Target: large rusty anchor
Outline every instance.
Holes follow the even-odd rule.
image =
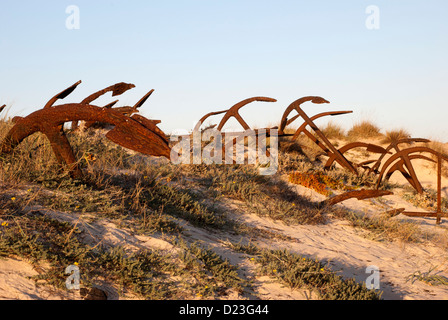
[[[292,139],[296,139],[301,133],[303,133],[318,146],[329,156],[334,155],[336,161],[344,167],[355,174],[359,174],[353,164],[345,158],[341,152],[332,144],[321,130],[316,125],[313,120],[328,115],[334,116],[335,115],[350,113],[352,111],[341,111],[322,113],[317,115],[313,118],[311,118],[300,108],[301,104],[309,101],[315,104],[325,104],[330,102],[320,96],[306,96],[308,97],[303,97],[291,103],[284,112],[279,127],[279,135],[283,135],[286,126],[299,117],[300,117],[304,120],[304,124],[297,130]],[[299,114],[288,120],[289,114],[294,110]],[[310,131],[305,128],[308,126],[313,130],[317,137],[313,135]]]
[[[226,143],[222,145],[222,153],[224,157],[226,153],[233,151],[233,146],[244,139],[246,134],[248,131],[252,132],[256,137],[262,132],[258,129],[251,129],[250,127],[240,114],[239,111],[240,109],[250,103],[255,102],[275,102],[278,100],[268,97],[258,96],[245,99],[237,103],[230,108],[225,110],[207,113],[198,121],[193,130],[193,133],[197,134],[201,132],[201,127],[204,123],[209,117],[217,115],[224,114],[219,123],[210,126],[209,128],[213,128],[217,127],[216,129],[222,136],[225,134],[233,137]],[[240,132],[222,132],[225,125],[232,117],[236,119],[239,124],[240,124],[244,131]],[[262,130],[264,136],[269,136],[269,130]],[[269,149],[265,151],[269,156]]]
[[[418,155],[409,156],[408,153],[400,153],[401,149],[399,147],[400,144],[409,144],[417,142],[426,143],[430,142],[430,140],[421,138],[404,138],[396,141],[392,141],[386,149],[387,152],[392,149],[397,153],[401,154],[399,156],[401,160],[395,164],[392,171],[390,171],[386,174],[387,178],[395,171],[397,170],[401,172],[403,176],[407,179],[411,186],[415,188],[417,192],[421,194],[423,191],[423,187],[419,181],[411,162],[412,159],[418,159],[418,158],[427,160],[432,161],[432,160],[424,156]],[[374,172],[378,174],[379,168],[385,155],[385,153],[381,155],[370,169],[369,172]]]
[[[416,212],[404,211],[400,213],[408,216],[431,217],[436,217],[436,223],[440,224],[442,216],[446,218],[447,214],[442,212],[442,199],[441,194],[442,188],[441,184],[442,174],[442,161],[448,161],[448,157],[430,148],[421,146],[419,147],[411,147],[400,151],[390,157],[384,164],[379,174],[376,187],[379,188],[381,182],[389,178],[394,171],[399,171],[407,178],[410,183],[414,180],[406,171],[404,168],[406,164],[405,159],[409,160],[416,159],[422,159],[433,162],[437,162],[437,207],[436,212]],[[433,155],[437,158],[437,161],[419,154],[421,153],[429,153]]]
[[[170,150],[165,134],[156,126],[157,122],[136,114],[129,116],[123,110],[106,107],[100,107],[89,104],[94,100],[106,92],[112,91],[113,95],[119,95],[133,87],[133,84],[119,83],[95,93],[86,98],[80,103],[72,103],[54,106],[55,102],[68,96],[81,82],[79,81],[50,99],[43,109],[36,111],[25,117],[16,117],[14,125],[3,140],[0,146],[0,153],[11,153],[17,145],[21,143],[25,138],[37,132],[42,132],[49,140],[55,156],[59,163],[68,167],[72,176],[78,178],[82,176],[82,172],[78,165],[77,161],[63,128],[65,122],[76,122],[82,120],[89,122],[101,122],[115,126],[105,135],[108,139],[126,148],[148,155],[170,157]]]

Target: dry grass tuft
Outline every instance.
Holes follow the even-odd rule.
[[[445,156],[448,156],[448,147],[444,143],[437,141],[432,141],[427,144],[427,146],[430,148],[440,153]]]
[[[356,124],[348,131],[347,136],[350,141],[351,141],[369,138],[378,138],[382,136],[381,130],[378,126],[371,122],[366,120],[365,120]]]
[[[321,128],[321,130],[327,138],[332,139],[339,139],[341,140],[346,138],[346,133],[344,129],[339,125],[330,121],[325,127]]]
[[[439,141],[432,141],[427,144],[427,148],[428,147],[441,154],[448,157],[448,148],[446,144]],[[446,161],[442,161],[442,176],[447,177],[448,177],[448,164]],[[436,170],[437,168],[437,156],[433,154],[425,154],[431,157],[435,162],[436,163],[432,163],[433,169]]]
[[[402,139],[406,139],[411,138],[411,134],[407,131],[404,129],[400,129],[398,130],[390,130],[386,131],[386,132],[383,139],[380,142],[384,144],[389,144],[394,143]]]
[[[296,139],[296,143],[298,143],[301,147],[305,156],[311,161],[315,161],[317,159],[321,156],[326,154],[323,150],[306,136],[302,134]]]

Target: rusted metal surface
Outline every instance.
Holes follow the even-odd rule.
[[[405,208],[397,208],[399,209],[394,209],[386,211],[384,214],[390,217],[393,217],[399,215],[399,214],[404,212],[405,210]]]
[[[423,192],[423,188],[417,176],[414,168],[413,167],[408,155],[404,152],[401,156],[403,162],[404,168],[405,166],[410,176],[413,181],[413,185],[415,189],[416,189],[418,193],[422,193]],[[393,143],[393,147],[396,151],[398,153],[400,152],[400,148],[398,147],[398,143]]]
[[[89,96],[81,103],[75,103],[53,106],[54,102],[67,96],[80,83],[77,83],[54,97],[47,103],[43,109],[36,111],[25,117],[17,119],[15,124],[7,134],[0,146],[0,153],[9,153],[27,137],[37,132],[41,132],[47,136],[58,162],[67,166],[74,177],[81,177],[82,173],[63,129],[64,123],[80,121],[109,123],[115,127],[105,135],[108,139],[126,148],[148,155],[170,157],[170,149],[165,135],[156,125],[158,121],[153,121],[135,114],[130,117],[124,113],[113,108],[105,108],[87,104],[106,92],[112,91],[113,95],[117,95],[135,86],[134,85],[121,83],[107,88]],[[140,100],[137,106],[141,105]]]
[[[351,162],[346,159],[334,146],[316,125],[310,117],[301,109],[300,105],[306,102],[311,102],[316,104],[320,104],[329,103],[326,99],[318,96],[306,96],[308,97],[303,97],[291,103],[284,112],[280,122],[279,129],[279,133],[280,135],[284,133],[284,130],[288,122],[288,117],[291,112],[295,110],[305,122],[314,132],[317,136],[317,137],[303,127],[301,130],[316,144],[321,148],[329,155],[334,154],[340,164],[344,167],[351,171],[355,174],[359,174],[356,169]]]
[[[43,108],[45,109],[46,108],[52,107],[57,100],[62,99],[63,99],[73,92],[82,81],[80,80],[74,84],[56,95],[49,100]]]
[[[203,124],[204,124],[205,120],[212,116],[222,114],[228,112],[228,108],[227,110],[224,110],[215,112],[211,112],[205,115],[198,121],[193,130],[194,132],[198,132]],[[218,124],[213,124],[215,125],[211,125],[211,128],[217,127],[215,126]]]
[[[111,108],[120,100],[116,100],[112,102],[107,104],[104,106],[102,107],[105,108]]]
[[[337,149],[313,121],[326,116],[335,116],[349,113],[353,111],[335,111],[323,112],[310,117],[302,110],[301,105],[306,102],[311,102],[315,104],[326,104],[330,101],[318,96],[307,96],[296,100],[287,107],[283,114],[278,127],[278,137],[292,136],[292,140],[296,140],[300,134],[304,134],[325,152],[328,157],[324,168],[329,169],[335,161],[343,167],[358,175],[358,168],[362,168],[378,176],[376,190],[368,190],[352,191],[330,199],[326,203],[333,204],[351,198],[363,199],[392,194],[390,191],[378,190],[379,185],[384,177],[387,181],[394,172],[399,171],[420,194],[423,189],[412,165],[411,161],[418,159],[435,162],[431,158],[418,154],[410,154],[418,152],[431,152],[435,155],[435,151],[428,148],[400,150],[399,144],[428,143],[429,139],[415,138],[407,138],[391,142],[387,149],[375,144],[356,141]],[[198,132],[205,120],[212,116],[224,114],[217,127],[218,131],[222,130],[225,124],[233,116],[246,131],[251,129],[238,112],[243,106],[253,101],[263,101],[276,102],[274,98],[256,97],[241,101],[229,109],[215,112],[211,112],[203,116],[196,125],[193,131]],[[356,148],[364,148],[367,152],[379,154],[378,159],[372,159],[357,163],[353,163],[345,157],[346,152]],[[285,128],[300,117],[305,121],[293,134],[285,134]],[[237,142],[238,133],[229,133],[236,136],[222,148],[227,149]],[[392,216],[401,213],[404,209],[398,209],[388,213]],[[295,110],[298,114],[290,118],[290,114]],[[383,164],[386,155],[392,156]],[[441,214],[439,211],[436,215],[439,222]],[[438,202],[441,202],[440,189],[438,195]],[[382,164],[382,170],[378,170]],[[212,124],[212,128],[217,126]],[[446,159],[442,155],[442,160]]]
[[[325,204],[332,205],[333,205],[338,203],[352,198],[357,198],[355,199],[362,200],[377,197],[389,195],[393,195],[393,192],[385,190],[371,190],[361,189],[363,190],[359,190],[349,191],[344,193],[330,198],[322,202]]]
[[[439,225],[442,217],[446,217],[448,216],[447,213],[429,212],[411,211],[403,211],[402,214],[406,216],[413,217],[435,217],[437,218],[436,223]]]
[[[325,144],[318,139],[310,132],[306,128],[309,124],[305,121],[296,131],[293,135],[292,140],[296,140],[301,133],[303,133],[312,141],[318,146],[330,157],[334,154],[327,148]],[[317,114],[309,118],[313,121],[322,117],[327,116],[333,116],[350,113],[353,111],[333,111],[327,112]],[[298,114],[287,121],[286,124],[287,126],[302,115]],[[337,156],[336,158],[337,162],[344,166],[344,162],[342,162]],[[283,127],[282,131],[285,129]]]
[[[285,111],[284,112],[281,119],[278,131],[279,131],[279,134],[284,134],[284,131],[288,123],[288,117],[291,112],[295,110],[298,111],[297,107],[304,103],[309,101],[315,104],[321,104],[328,103],[330,102],[321,97],[317,96],[307,96],[298,99],[289,105]],[[302,115],[298,112],[298,117]]]
[[[380,146],[373,144],[361,142],[353,142],[346,145],[337,150],[342,154],[343,154],[350,150],[357,148],[365,148],[367,152],[375,153],[384,154],[388,153],[388,151]],[[324,166],[325,169],[329,169],[332,165],[338,158],[335,154],[330,154],[329,158]],[[366,165],[375,161],[377,160],[368,160],[358,165],[358,166],[362,167]]]
[[[143,96],[134,106],[126,106],[113,108],[114,111],[117,111],[127,116],[131,116],[134,114],[139,112],[138,108],[140,108],[154,91],[154,89],[151,89],[148,93]],[[85,122],[85,124],[84,129],[88,129],[92,127],[100,128],[104,128],[109,124],[99,122],[87,121],[89,122]],[[108,109],[109,109],[113,107],[118,101],[119,100],[116,100],[102,107]],[[77,123],[74,127],[78,127]],[[150,120],[153,121],[157,121],[155,120]]]
[[[317,104],[324,104],[330,102],[320,96],[307,96],[296,100],[287,107],[283,114],[278,127],[278,137],[293,135],[292,140],[295,140],[302,132],[323,150],[331,160],[331,162],[337,162],[357,175],[356,165],[347,160],[341,152],[333,146],[329,140],[316,125],[313,121],[325,116],[333,116],[351,113],[353,111],[332,111],[320,113],[310,117],[300,108],[300,105],[306,102],[311,102]],[[229,109],[215,112],[210,112],[202,117],[195,126],[193,132],[198,132],[205,120],[214,115],[224,114],[217,127],[217,131],[221,131],[228,120],[233,117],[237,120],[244,130],[250,130],[250,127],[238,112],[241,108],[251,102],[258,101],[275,102],[276,99],[264,97],[254,97],[239,102]],[[285,134],[285,128],[300,117],[304,120],[304,123],[298,128],[294,134]],[[366,147],[373,152],[378,152],[379,146],[370,145]],[[237,142],[235,138],[225,146],[226,148]],[[298,114],[290,118],[288,116],[295,110]],[[307,130],[308,125],[316,135]],[[215,124],[210,127],[216,127]],[[384,152],[383,148],[380,152]]]
[[[255,102],[275,102],[278,100],[268,97],[259,96],[255,97],[252,97],[241,101],[237,103],[230,108],[225,110],[213,112],[208,113],[199,119],[193,130],[193,134],[199,133],[203,124],[209,117],[217,115],[224,114],[220,121],[218,125],[215,124],[208,127],[209,128],[214,128],[217,126],[216,130],[220,132],[222,136],[224,135],[232,136],[232,140],[222,143],[222,156],[226,158],[226,154],[230,154],[230,149],[233,154],[233,149],[236,144],[243,139],[249,131],[254,134],[255,137],[260,135],[260,130],[256,129],[251,129],[250,127],[240,114],[239,111],[240,109],[250,103]],[[244,131],[242,132],[222,132],[223,127],[232,117],[236,119],[241,126]],[[267,131],[262,134],[267,137],[269,136],[269,130],[265,130]],[[270,154],[269,150],[266,150],[266,154],[269,156]]]
[[[57,101],[65,98],[77,88],[81,81],[79,81],[54,96],[41,109],[25,117],[13,117],[15,124],[0,144],[0,153],[10,153],[23,139],[36,132],[41,132],[46,135],[50,142],[56,158],[62,165],[67,165],[73,176],[80,177],[82,173],[64,131],[64,123],[72,122],[72,129],[78,128],[79,121],[85,121],[85,128],[96,126],[113,126],[105,135],[108,139],[126,148],[145,154],[170,158],[169,142],[165,134],[156,126],[161,121],[148,119],[138,114],[140,108],[154,92],[154,88],[146,94],[133,106],[115,107],[118,99],[100,107],[91,103],[110,91],[114,97],[136,87],[132,84],[121,82],[93,93],[78,103],[71,103],[54,106]],[[326,116],[333,116],[351,113],[353,111],[332,111],[319,113],[310,117],[302,110],[301,105],[306,102],[317,104],[326,104],[330,101],[318,96],[307,96],[296,100],[289,105],[282,115],[279,126],[270,129],[278,128],[278,136],[291,136],[294,141],[303,133],[329,156],[323,168],[328,169],[336,162],[357,175],[360,167],[378,176],[375,190],[359,190],[347,192],[323,201],[327,204],[332,205],[351,198],[364,199],[392,194],[392,191],[377,190],[383,180],[388,180],[394,172],[399,171],[420,194],[424,191],[412,164],[412,160],[420,159],[437,163],[437,212],[406,212],[401,209],[388,213],[392,215],[401,213],[413,216],[436,216],[438,224],[445,215],[441,210],[441,171],[442,161],[448,161],[447,157],[427,147],[412,147],[400,150],[400,145],[418,142],[427,143],[429,139],[411,138],[394,141],[386,148],[374,144],[362,142],[353,142],[337,149],[313,121]],[[228,109],[209,113],[203,116],[195,126],[193,132],[199,132],[205,121],[212,116],[223,115],[218,124],[212,125],[218,132],[233,135],[232,139],[223,145],[223,155],[239,141],[250,131],[256,136],[263,134],[268,137],[270,133],[267,129],[253,130],[239,113],[242,108],[251,102],[276,102],[277,100],[269,97],[257,96],[240,101]],[[365,148],[367,152],[380,154],[378,159],[364,161],[360,163],[353,163],[346,158],[345,153],[356,148]],[[225,125],[233,117],[242,127],[245,132],[222,132]],[[285,134],[285,128],[300,117],[304,121],[294,134]],[[436,161],[419,153],[430,153],[438,157]],[[298,112],[295,116],[288,118],[293,111]],[[387,154],[393,154],[384,162]],[[7,106],[0,106],[0,112]]]
[[[392,165],[385,175],[385,180],[388,180],[395,171],[400,171],[403,176],[411,185],[415,189],[417,189],[414,183],[414,179],[409,175],[405,168],[404,164],[404,160],[400,159],[402,160],[397,161],[394,165]],[[416,154],[418,155],[410,155],[408,156],[409,160],[420,159],[426,160],[427,161],[436,163],[437,162],[428,157],[422,155]]]
[[[241,116],[239,113],[239,110],[246,105],[250,103],[255,101],[266,102],[276,102],[277,100],[272,98],[266,97],[252,97],[239,102],[230,108],[225,114],[218,125],[217,130],[221,131],[226,122],[232,117],[234,117],[240,124],[243,128],[245,130],[250,130],[251,128]]]
[[[217,130],[221,131],[230,118],[234,117],[242,127],[245,130],[252,130],[247,123],[239,113],[240,109],[248,104],[256,101],[263,102],[276,102],[277,100],[272,98],[260,96],[258,97],[254,97],[243,100],[237,103],[230,108],[229,109],[213,112],[208,113],[202,117],[200,119],[196,124],[192,132],[199,132],[199,131],[204,123],[209,117],[217,115],[224,114],[220,121],[218,125],[216,124],[211,125],[209,128],[215,128],[217,125]],[[238,135],[237,131],[228,134],[233,134]],[[253,130],[256,132],[258,130]]]
[[[394,171],[399,170],[403,175],[409,182],[417,192],[421,194],[423,192],[423,188],[416,174],[408,155],[405,153],[401,153],[402,164],[397,166],[396,166]],[[421,138],[407,138],[401,139],[391,142],[389,146],[386,149],[388,152],[393,149],[394,149],[396,153],[400,152],[399,144],[412,144],[417,142],[424,143],[430,142],[430,140]],[[379,174],[378,170],[381,165],[386,153],[383,153],[378,159],[374,165],[369,169],[369,173]]]
[[[313,121],[322,117],[327,116],[333,116],[345,114],[352,113],[352,111],[332,111],[328,112],[325,112],[317,114],[309,118]],[[298,139],[296,138],[302,133],[304,133],[308,124],[307,122],[304,122],[296,131],[293,136],[292,140]],[[300,117],[300,113],[287,121],[286,125],[288,125],[298,118]]]
[[[109,92],[112,92],[112,96],[120,95],[136,86],[133,84],[121,82],[108,87],[98,91],[90,95],[81,101],[81,104],[89,104],[103,95]],[[114,108],[126,115],[130,115],[138,111],[137,109],[144,103],[154,90],[150,90],[134,107],[124,107]],[[68,94],[72,92],[81,81],[68,88],[61,93],[63,94],[68,91],[68,92],[64,97]],[[79,127],[79,121],[72,121],[72,130],[77,130]],[[92,127],[96,124],[100,126],[104,125],[93,122],[86,122],[86,128]],[[119,101],[116,100],[103,107],[106,108],[111,108]]]
[[[121,82],[119,83],[118,83],[98,91],[92,94],[87,97],[82,101],[81,100],[81,104],[88,104],[92,103],[92,102],[108,92],[112,92],[112,96],[115,96],[120,95],[129,90],[135,87],[135,85],[133,84]]]
[[[363,161],[359,163],[356,163],[356,166],[359,168],[361,168],[367,171],[371,170],[370,169],[370,168],[369,164],[373,163],[377,160],[365,160],[367,161]]]
[[[320,113],[310,117],[300,108],[300,105],[306,102],[311,102],[317,104],[321,104],[330,103],[325,99],[318,96],[307,96],[296,100],[287,107],[283,114],[278,127],[278,136],[281,137],[293,135],[292,140],[295,140],[302,132],[316,144],[330,157],[339,163],[344,167],[356,174],[358,173],[354,165],[343,156],[333,145],[315,124],[314,120],[318,119],[325,116],[333,116],[351,113],[353,111],[333,111]],[[250,130],[249,126],[239,113],[241,108],[251,102],[256,101],[275,102],[276,99],[264,97],[254,97],[239,102],[229,109],[215,112],[208,113],[201,118],[196,125],[193,132],[198,132],[205,120],[214,115],[224,114],[217,127],[217,131],[221,131],[228,120],[233,117],[237,120],[244,130]],[[295,134],[286,134],[284,129],[300,116],[305,122],[296,130]],[[295,110],[298,114],[289,119],[289,115]],[[224,147],[229,147],[230,144],[235,144],[236,140],[234,139]],[[305,128],[308,126],[314,131],[315,135]],[[258,135],[258,133],[255,129],[255,134]],[[216,125],[211,126],[215,127]]]
[[[401,150],[401,151],[394,154],[384,163],[380,172],[379,173],[376,187],[378,188],[383,179],[384,176],[391,173],[389,169],[390,166],[396,161],[403,161],[403,155],[407,157],[409,160],[409,156],[413,153],[420,153],[425,152],[430,153],[436,156],[440,153],[430,148],[421,146],[419,147],[412,147],[405,149]],[[442,155],[442,159],[444,160],[448,159],[446,157]]]
[[[115,111],[119,111],[121,113],[125,115],[130,116],[135,113],[137,113],[139,112],[138,108],[140,108],[147,100],[154,91],[154,89],[151,89],[148,93],[143,96],[135,105],[131,107],[131,106],[118,107],[114,108]]]
[[[398,150],[396,148],[401,144],[410,144],[418,142],[425,143],[431,142],[430,141],[430,140],[422,138],[407,138],[403,139],[400,139],[396,141],[390,143],[386,150],[388,152],[392,149]],[[373,172],[378,173],[378,170],[381,165],[382,161],[385,157],[386,153],[385,153],[378,158],[375,164],[371,167],[370,172]]]
[[[446,216],[447,214],[442,212],[441,203],[441,197],[442,161],[448,161],[448,157],[430,148],[421,146],[419,147],[413,147],[401,150],[389,158],[384,164],[378,178],[376,187],[378,188],[380,184],[383,180],[383,176],[391,175],[393,173],[393,169],[398,170],[403,169],[405,164],[403,157],[404,155],[408,160],[417,159],[422,159],[434,162],[433,160],[421,155],[411,155],[414,153],[424,153],[424,152],[432,154],[437,157],[437,208],[436,212],[417,212],[405,211],[401,213],[408,216],[432,217],[436,217],[436,223],[440,225],[441,218]],[[409,182],[413,181],[412,177],[408,176],[407,178]]]

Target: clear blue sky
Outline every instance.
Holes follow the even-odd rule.
[[[244,108],[242,113],[251,125],[277,125],[284,110],[293,101],[303,96],[318,95],[330,101],[330,106],[303,105],[309,115],[329,110],[354,110],[353,114],[340,116],[333,120],[347,127],[364,118],[374,121],[384,129],[406,128],[415,137],[425,137],[448,141],[448,115],[446,99],[448,84],[448,0],[416,0],[286,1],[241,0],[127,1],[44,1],[1,1],[0,8],[0,103],[12,104],[9,115],[26,115],[40,108],[53,95],[79,80],[83,81],[76,91],[62,102],[78,102],[89,94],[117,82],[131,82],[137,86],[120,97],[120,104],[133,104],[150,89],[156,90],[140,111],[144,116],[162,120],[160,127],[167,132],[180,128],[189,130],[203,114],[227,108],[245,98],[261,95],[276,98],[278,103],[253,103]],[[80,9],[80,30],[66,29],[66,7],[74,4]],[[368,5],[376,5],[380,10],[380,30],[370,30],[364,25],[368,15],[365,11]],[[114,99],[109,95],[99,102],[105,103]]]

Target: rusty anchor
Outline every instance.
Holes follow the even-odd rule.
[[[79,179],[82,174],[63,128],[64,123],[81,121],[106,123],[115,126],[105,135],[108,139],[126,148],[148,155],[170,157],[170,150],[166,136],[157,126],[158,121],[154,121],[135,114],[129,116],[120,110],[95,106],[89,103],[108,91],[112,91],[113,95],[119,95],[135,86],[133,84],[119,83],[99,91],[89,96],[80,103],[72,103],[54,106],[55,102],[68,96],[82,81],[78,82],[56,95],[48,101],[44,108],[36,111],[25,117],[17,117],[14,125],[9,131],[0,145],[0,153],[9,153],[27,137],[37,132],[43,133],[49,140],[55,156],[59,163],[68,167],[72,176]],[[138,102],[139,107],[143,103],[143,99]]]
[[[252,102],[276,102],[277,100],[273,98],[261,96],[257,96],[255,97],[247,98],[235,104],[228,109],[220,111],[212,112],[208,113],[199,119],[193,130],[193,134],[200,133],[201,127],[205,120],[212,116],[224,114],[221,119],[218,125],[215,124],[210,126],[209,128],[213,128],[217,127],[216,130],[221,133],[221,137],[224,133],[222,132],[224,126],[233,116],[237,121],[242,127],[244,131],[242,132],[225,132],[225,134],[232,136],[233,138],[225,144],[222,145],[222,154],[224,157],[228,150],[233,150],[233,146],[244,138],[247,131],[251,131],[255,136],[258,136],[260,131],[259,129],[252,130],[250,127],[240,114],[239,112],[241,108]],[[267,130],[263,130],[263,135],[269,136],[269,132]],[[267,149],[266,152],[269,156],[269,152]]]
[[[355,198],[359,200],[363,200],[387,195],[391,195],[394,194],[390,191],[384,190],[371,190],[361,189],[363,190],[358,190],[350,191],[340,194],[330,198],[323,201],[322,204],[334,205],[340,202],[353,198]]]
[[[414,188],[415,188],[420,195],[423,191],[423,189],[420,183],[407,153],[402,153],[400,157],[402,160],[402,165],[397,166],[397,168]],[[400,139],[396,141],[392,141],[386,149],[386,151],[393,149],[398,153],[400,152],[399,144],[411,144],[416,142],[420,142],[425,143],[430,142],[430,140],[421,138],[406,138],[404,139]],[[382,154],[368,172],[373,172],[377,173],[380,166],[385,155],[386,154]]]
[[[278,100],[267,97],[259,96],[257,97],[253,97],[245,99],[237,103],[230,108],[225,110],[213,112],[208,113],[205,115],[198,121],[193,130],[195,132],[199,131],[201,126],[207,118],[215,115],[224,114],[220,121],[218,125],[212,125],[211,127],[213,128],[217,126],[217,130],[221,131],[226,123],[230,118],[234,117],[243,128],[245,130],[251,130],[250,126],[246,122],[239,113],[240,109],[248,104],[256,101],[261,102],[275,102]]]
[[[357,148],[365,148],[367,152],[376,153],[378,153],[382,155],[382,156],[390,152],[380,146],[374,144],[361,142],[352,142],[338,149],[338,151],[342,154],[343,154],[350,150]],[[329,169],[337,158],[335,154],[331,154],[328,159],[324,166],[325,169]],[[358,164],[354,164],[355,166],[360,167],[367,169],[366,165],[374,162],[377,160],[368,160]]]
[[[121,82],[108,87],[98,91],[90,95],[81,101],[81,104],[91,104],[92,102],[108,92],[112,92],[112,97],[123,94],[125,92],[135,87],[135,85]],[[127,106],[123,107],[114,108],[115,110],[120,112],[126,115],[131,115],[138,112],[138,108],[145,102],[154,91],[154,89],[152,89],[132,107]],[[66,92],[71,93],[76,87],[81,82],[79,81],[72,86],[68,88],[62,92],[64,97],[66,96]],[[107,109],[111,108],[119,101],[117,100],[116,100],[102,107]],[[72,121],[72,130],[78,129],[79,121]],[[86,122],[85,129],[91,127],[97,122]],[[103,125],[99,124],[100,128]]]
[[[232,117],[233,117],[240,123],[244,130],[250,130],[249,126],[244,120],[239,113],[239,110],[246,105],[250,103],[255,101],[268,102],[276,102],[277,100],[272,98],[266,97],[261,97],[263,96],[259,97],[255,97],[249,98],[237,103],[228,110],[227,111],[221,120],[217,128],[218,131],[221,131],[226,122]]]
[[[296,132],[293,137],[293,140],[297,138],[299,134],[303,132],[306,136],[322,149],[329,156],[334,155],[337,162],[355,174],[359,174],[351,162],[346,159],[334,146],[317,126],[311,118],[301,109],[300,105],[309,101],[315,104],[319,104],[330,103],[325,99],[318,96],[306,96],[298,99],[290,104],[284,112],[279,127],[279,135],[284,134],[284,130],[287,125],[300,116],[305,122]],[[325,113],[316,115],[320,117],[326,115],[335,115],[349,113],[352,111],[338,111],[340,112]],[[288,122],[288,116],[294,109],[299,114]],[[317,136],[316,137],[304,127],[309,126]]]
[[[401,213],[408,216],[431,217],[436,217],[436,224],[440,224],[442,217],[446,217],[447,213],[442,213],[441,202],[441,195],[442,161],[448,161],[448,157],[430,148],[421,146],[419,147],[412,147],[399,151],[388,159],[384,164],[379,174],[376,187],[378,189],[383,179],[384,175],[386,180],[394,171],[399,170],[407,178],[409,182],[414,181],[410,175],[406,176],[407,173],[404,169],[405,162],[404,159],[412,160],[418,158],[434,162],[434,160],[422,155],[411,155],[414,153],[430,153],[437,157],[437,208],[436,212],[416,212],[404,211]]]

